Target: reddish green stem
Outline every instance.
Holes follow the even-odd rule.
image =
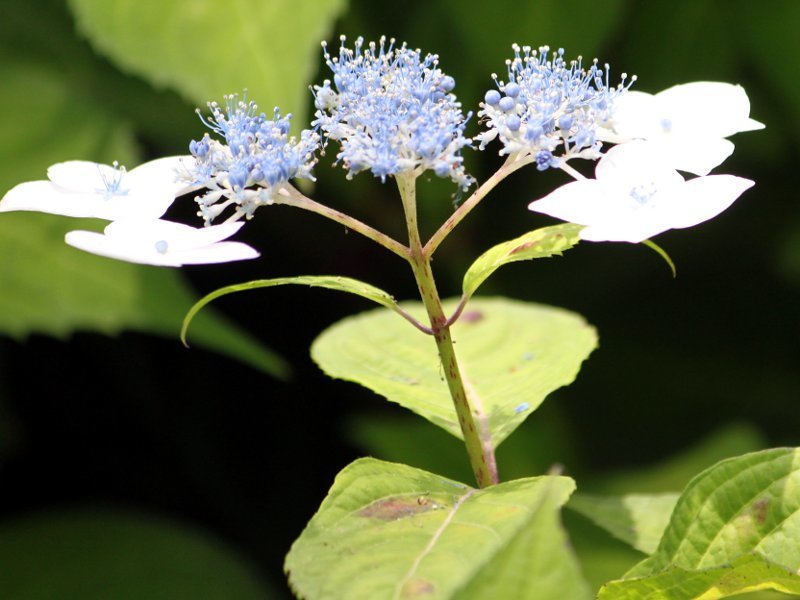
[[[431,328],[437,347],[443,370],[456,411],[470,461],[477,483],[482,488],[499,482],[493,445],[487,431],[479,430],[473,415],[455,353],[449,325],[441,304],[430,264],[430,256],[423,248],[420,240],[416,216],[415,176],[411,175],[404,176],[400,175],[397,180],[404,207],[408,229],[410,254],[409,259],[423,302],[430,318]]]

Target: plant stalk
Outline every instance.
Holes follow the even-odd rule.
[[[358,220],[346,214],[308,198],[292,186],[286,186],[280,191],[284,192],[275,197],[274,203],[298,208],[309,211],[334,221],[351,230],[355,231],[377,243],[397,255],[408,260],[410,249],[389,236]]]
[[[408,228],[410,255],[408,259],[413,271],[421,297],[430,319],[432,333],[436,343],[442,367],[456,411],[469,458],[478,485],[481,489],[499,482],[493,446],[488,432],[479,429],[474,418],[456,357],[450,330],[436,287],[430,263],[430,255],[423,250],[418,230],[415,188],[416,177],[412,175],[396,176],[403,203]]]

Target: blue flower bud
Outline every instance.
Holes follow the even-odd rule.
[[[501,94],[496,90],[490,90],[486,92],[484,99],[485,103],[491,106],[496,106],[501,98]]]

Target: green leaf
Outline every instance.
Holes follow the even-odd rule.
[[[515,239],[497,245],[482,254],[468,269],[463,280],[463,293],[465,298],[470,298],[481,284],[496,270],[503,265],[511,262],[556,256],[560,256],[563,252],[575,246],[580,241],[579,234],[582,226],[569,223],[539,229],[525,234]]]
[[[587,494],[577,494],[570,501],[568,507],[590,519],[600,527],[608,531],[614,536],[646,554],[652,554],[656,549],[679,496],[676,492],[652,495],[632,494],[621,496],[606,496]]]
[[[611,582],[602,587],[598,596],[598,600],[684,600],[689,598],[707,600],[714,600],[744,593],[768,590],[778,591],[794,595],[800,595],[800,575],[784,567],[770,563],[757,555],[746,555],[727,565],[698,571],[685,569],[674,566],[652,576]]]
[[[285,565],[291,587],[301,598],[368,598],[375,600],[386,598],[485,598],[482,586],[491,586],[495,598],[527,598],[534,590],[562,586],[564,593],[557,598],[583,598],[587,595],[556,519],[558,510],[575,487],[569,478],[549,476],[513,481],[478,490],[424,471],[402,465],[361,458],[339,473],[325,501],[289,552]]]
[[[173,88],[195,103],[205,104],[208,100],[222,100],[223,94],[238,93],[247,87],[249,94],[268,112],[275,105],[295,114],[304,126],[309,81],[321,59],[320,41],[328,35],[334,21],[347,4],[344,0],[308,0],[301,2],[290,0],[228,0],[222,4],[213,0],[175,0],[168,2],[142,2],[135,0],[68,0],[81,32],[89,38],[93,45],[125,71],[144,77],[156,86]]]
[[[554,390],[573,381],[583,361],[597,345],[596,331],[578,315],[561,309],[500,298],[475,300],[452,328],[460,368],[478,424],[485,429],[496,447]],[[359,383],[418,414],[460,438],[461,431],[447,386],[443,380],[435,343],[398,320],[389,311],[377,310],[345,319],[323,332],[312,345],[312,357],[329,376]],[[421,303],[400,303],[402,308],[422,320],[425,313]],[[452,311],[456,303],[452,300],[445,303],[445,310]]]
[[[0,597],[29,600],[132,600],[231,599],[252,600],[275,597],[257,575],[254,568],[217,541],[198,532],[165,520],[120,512],[94,509],[35,515],[3,523],[0,527],[0,562],[3,566],[3,575],[0,579]]]
[[[409,318],[397,304],[391,295],[376,287],[352,278],[336,276],[297,276],[259,280],[223,287],[205,296],[193,305],[184,318],[181,334],[181,338],[186,344],[186,335],[189,325],[200,310],[209,303],[222,296],[242,291],[286,285],[307,285],[311,287],[318,287],[351,293],[373,301],[385,307],[393,310],[405,318]]]
[[[723,461],[706,470],[691,481],[679,498],[667,528],[655,553],[626,574],[622,582],[641,578],[645,582],[637,585],[662,586],[663,591],[676,584],[672,577],[658,578],[671,569],[679,569],[696,573],[723,568],[727,573],[719,571],[719,577],[724,577],[724,585],[712,577],[698,580],[720,586],[720,590],[703,597],[715,598],[746,590],[772,589],[800,593],[800,587],[782,588],[786,570],[794,574],[800,566],[800,468],[800,449],[779,448],[744,455]],[[657,598],[670,598],[664,592]],[[742,558],[753,554],[752,560]],[[609,598],[621,597],[610,593]],[[741,583],[731,584],[741,578]]]

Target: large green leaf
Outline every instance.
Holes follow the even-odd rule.
[[[30,516],[0,524],[0,562],[3,566],[0,581],[0,597],[21,600],[142,600],[193,600],[262,599],[274,596],[256,574],[255,569],[222,544],[186,527],[160,519],[121,512],[83,510]]]
[[[573,381],[583,361],[597,344],[596,331],[578,315],[561,309],[500,298],[474,300],[452,329],[459,363],[474,413],[480,426],[485,427],[496,448],[552,391]],[[460,438],[461,431],[447,386],[443,379],[434,341],[404,323],[389,311],[377,310],[345,319],[323,332],[312,345],[312,357],[329,376],[357,382],[424,417]],[[401,303],[401,307],[421,321],[425,311],[420,303]],[[452,311],[456,303],[452,300],[445,303],[445,310]]]
[[[493,247],[480,256],[468,269],[463,280],[463,293],[466,299],[471,297],[482,283],[496,270],[501,266],[512,262],[557,256],[561,255],[564,251],[573,247],[580,241],[579,233],[583,226],[568,223],[535,230],[509,241],[500,244]]]
[[[0,215],[0,283],[0,333],[21,339],[34,332],[64,337],[79,329],[114,334],[124,330],[137,330],[166,336],[177,341],[181,320],[194,301],[194,295],[177,271],[130,264],[90,255],[65,245],[64,232],[75,229],[101,229],[104,223],[96,220],[79,220],[36,213],[17,212]],[[130,127],[55,71],[32,65],[0,65],[0,123],[4,132],[0,146],[0,152],[5,158],[0,169],[0,193],[23,180],[43,179],[49,164],[70,159],[85,159],[109,162],[116,159],[129,166],[137,164],[137,146]],[[280,358],[258,344],[251,336],[211,311],[196,324],[195,337],[199,345],[214,348],[275,375],[285,376],[288,368]]]
[[[653,494],[655,495],[631,494],[623,496],[605,496],[590,494],[576,494],[570,502],[568,507],[585,516],[616,537],[646,554],[652,554],[656,549],[669,520],[679,495],[675,493]]]
[[[304,124],[309,81],[320,61],[320,41],[330,32],[334,20],[344,8],[346,0],[308,0],[301,2],[290,0],[228,0],[223,3],[212,0],[175,0],[168,2],[141,2],[134,0],[68,0],[80,29],[98,49],[124,70],[140,75],[156,85],[174,88],[195,103],[222,99],[223,94],[236,93],[246,88],[266,111],[277,105],[285,112],[294,112]]]
[[[624,580],[642,579],[649,585],[674,586],[672,578],[659,579],[659,575],[670,569],[676,568],[694,572],[720,568],[732,569],[727,580],[740,576],[746,578],[747,586],[740,589],[783,589],[774,577],[783,578],[786,570],[796,574],[800,562],[800,449],[780,448],[745,455],[720,462],[697,476],[686,488],[679,499],[667,528],[655,553],[626,574]],[[755,556],[752,561],[741,558],[751,554]],[[707,596],[711,598],[724,596],[719,594]]]
[[[478,490],[418,469],[371,459],[361,459],[342,470],[319,510],[289,552],[285,565],[291,586],[300,597],[311,599],[391,598],[462,599],[485,598],[484,585],[492,588],[492,598],[582,599],[588,595],[558,522],[558,510],[575,487],[569,478],[549,476],[514,481]],[[541,595],[530,596],[536,590],[542,590]]]

